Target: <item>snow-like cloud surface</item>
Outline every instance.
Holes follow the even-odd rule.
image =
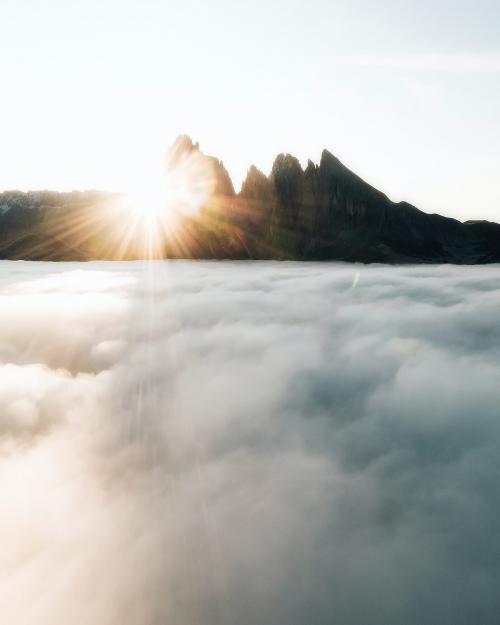
[[[500,267],[370,267],[336,264],[241,263],[59,264],[1,262],[0,271],[0,615],[8,625],[302,625],[450,625],[495,623],[500,613],[500,489]]]

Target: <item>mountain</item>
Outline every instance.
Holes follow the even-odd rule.
[[[167,153],[165,171],[176,205],[176,225],[159,215],[159,226],[155,234],[154,257],[167,258],[333,260],[391,263],[442,263],[477,264],[500,262],[500,224],[484,221],[461,222],[435,214],[428,214],[405,202],[395,203],[352,172],[327,150],[323,151],[319,165],[309,161],[304,170],[296,158],[288,154],[277,155],[269,177],[251,165],[239,193],[235,192],[230,176],[219,159],[205,155],[188,136],[180,136]],[[0,258],[67,260],[138,258],[151,255],[138,234],[131,229],[122,208],[124,199],[121,195],[94,191],[65,193],[16,191],[0,193]]]
[[[477,263],[498,262],[500,258],[500,225],[486,222],[461,222],[435,214],[430,215],[405,202],[395,203],[382,193],[368,184],[347,168],[328,151],[324,149],[319,166],[309,161],[304,171],[296,158],[290,155],[278,155],[268,179],[254,168],[250,169],[242,187],[241,195],[262,205],[266,219],[262,229],[263,238],[271,244],[278,243],[278,248],[284,257],[307,259],[337,259],[367,262],[426,262]]]

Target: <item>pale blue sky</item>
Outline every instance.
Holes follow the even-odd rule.
[[[95,188],[123,190],[161,170],[163,152],[178,133],[189,133],[205,151],[221,157],[238,185],[251,162],[268,172],[275,154],[286,150],[305,160],[318,160],[323,147],[327,147],[350,167],[396,200],[406,199],[424,209],[464,218],[500,219],[500,15],[499,0],[392,0],[381,2],[366,0],[254,1],[250,3],[140,0],[0,0],[0,85],[0,188]]]

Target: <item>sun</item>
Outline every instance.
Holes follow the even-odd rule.
[[[172,227],[179,218],[193,216],[197,214],[206,203],[214,188],[213,163],[197,151],[183,155],[174,162],[169,164],[164,172],[156,177],[144,176],[139,181],[135,181],[133,185],[126,194],[126,202],[131,215],[137,226],[146,228],[159,227]]]
[[[191,150],[166,159],[165,169],[152,176],[148,171],[131,181],[127,181],[125,193],[121,195],[114,218],[114,230],[120,255],[129,253],[150,258],[161,258],[165,243],[175,241],[178,246],[182,247],[183,243],[182,239],[190,229],[181,227],[194,218],[207,206],[216,186],[213,160],[195,149]]]
[[[160,178],[155,180],[149,179],[143,180],[133,188],[126,192],[124,200],[126,210],[128,211],[132,227],[141,228],[147,230],[160,227],[161,223],[173,221],[176,211],[171,191],[165,180]]]

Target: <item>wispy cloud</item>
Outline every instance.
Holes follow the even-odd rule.
[[[435,53],[406,53],[383,56],[377,55],[366,55],[346,57],[336,59],[342,64],[366,67],[387,68],[422,71],[466,73],[500,73],[500,51],[484,53],[455,53],[451,54]]]
[[[400,78],[400,82],[411,95],[422,104],[435,104],[439,99],[440,94],[438,90],[435,86],[411,76],[412,77],[405,76]]]

